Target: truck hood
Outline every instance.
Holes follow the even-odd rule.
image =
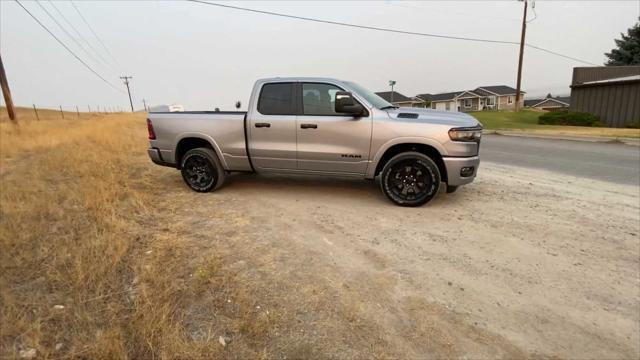
[[[482,126],[482,124],[473,117],[467,114],[460,112],[456,112],[419,108],[402,107],[395,109],[388,109],[386,110],[390,117],[399,121],[448,125],[455,127],[469,127]]]

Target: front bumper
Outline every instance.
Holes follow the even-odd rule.
[[[467,184],[473,181],[476,175],[479,166],[480,160],[478,156],[472,157],[444,157],[443,159],[447,172],[447,184],[450,186],[457,186]]]

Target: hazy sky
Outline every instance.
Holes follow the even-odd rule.
[[[191,110],[219,108],[232,109],[236,100],[241,100],[245,109],[254,79],[275,76],[326,76],[355,81],[375,91],[388,91],[387,81],[397,80],[396,91],[408,96],[474,88],[478,86],[503,84],[515,87],[518,47],[513,45],[480,43],[387,33],[303,21],[185,2],[155,1],[74,1],[77,6],[118,62],[112,69],[94,61],[84,52],[53,22],[35,1],[23,1],[24,5],[77,54],[108,80],[124,90],[119,75],[134,75],[131,84],[135,108],[142,108],[142,97],[153,105],[179,103]],[[13,1],[2,0],[0,4],[0,49],[15,103],[19,105],[58,106],[128,106],[128,96],[108,86],[78,62]],[[513,41],[519,41],[523,3],[515,1],[423,1],[327,2],[238,1],[225,3],[230,5],[357,24],[428,33]],[[528,24],[526,42],[597,64],[605,62],[604,53],[614,47],[614,40],[635,23],[640,13],[640,1],[535,1],[537,18]],[[523,88],[529,97],[547,94],[568,94],[573,67],[586,65],[528,48],[524,52]],[[56,1],[55,6],[100,54],[96,54],[82,39],[77,39],[95,59],[110,58],[82,21],[70,2]],[[47,0],[39,2],[73,35],[78,37]]]

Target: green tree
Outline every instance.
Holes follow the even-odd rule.
[[[553,97],[551,93],[548,93],[546,96],[547,100],[549,98],[552,98]]]
[[[609,53],[605,53],[608,59],[605,65],[610,66],[633,65],[640,65],[640,21],[633,26],[633,27],[628,30],[626,35],[621,33],[621,39],[615,39],[615,41],[617,48],[613,49]]]

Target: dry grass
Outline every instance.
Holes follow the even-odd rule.
[[[194,261],[185,244],[187,239],[179,225],[171,221],[172,203],[162,201],[161,193],[150,182],[159,169],[149,164],[146,154],[146,131],[143,115],[95,115],[69,120],[52,119],[37,121],[22,110],[19,127],[4,120],[0,122],[0,171],[1,175],[0,216],[0,307],[0,358],[15,358],[23,350],[36,349],[39,357],[128,358],[193,358],[218,356],[224,348],[209,334],[204,333],[194,336],[186,321],[191,304],[205,290],[216,294],[208,298],[214,309],[223,305],[227,295],[233,293],[240,303],[252,301],[247,291],[234,287],[233,272],[221,272],[222,258],[207,259],[204,265]],[[234,310],[228,313],[231,323],[256,340],[263,336],[270,319],[252,312]],[[259,352],[246,350],[249,355]]]

